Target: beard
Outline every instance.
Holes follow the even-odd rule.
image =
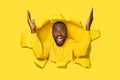
[[[54,38],[55,42],[58,46],[62,46],[64,43],[66,39],[65,37],[60,35],[61,36],[56,36],[58,37]]]

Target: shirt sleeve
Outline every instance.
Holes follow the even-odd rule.
[[[90,30],[90,34],[91,38],[92,41],[100,37],[101,34],[99,30]]]
[[[44,48],[38,37],[36,33],[31,33],[33,34],[27,34],[29,35],[25,34],[22,35],[22,39],[21,43],[22,47],[32,48],[30,49],[32,49],[34,54],[36,58],[41,59],[46,59],[48,57],[48,53],[45,47]]]
[[[89,53],[87,53],[89,45],[90,45],[91,39],[89,32],[90,31],[85,31],[84,35],[81,41],[79,42],[75,42],[74,40],[73,46],[73,50],[74,56],[78,58],[81,57],[85,56]]]

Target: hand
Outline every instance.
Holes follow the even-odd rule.
[[[89,32],[93,19],[93,7],[91,11],[91,12],[86,24],[86,30],[88,30]]]
[[[31,20],[31,16],[29,10],[27,12],[27,20],[31,30],[31,33],[35,33],[36,31],[36,27],[35,20],[33,20],[35,19]]]

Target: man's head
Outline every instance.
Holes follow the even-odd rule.
[[[55,41],[58,46],[62,46],[63,45],[65,40],[66,40],[67,36],[67,30],[66,26],[63,22],[59,21],[55,23],[54,22],[52,29],[52,35]]]

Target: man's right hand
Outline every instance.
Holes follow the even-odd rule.
[[[36,27],[35,20],[33,20],[35,19],[31,20],[31,16],[29,10],[27,10],[27,20],[31,30],[31,33],[35,33],[36,31]]]

